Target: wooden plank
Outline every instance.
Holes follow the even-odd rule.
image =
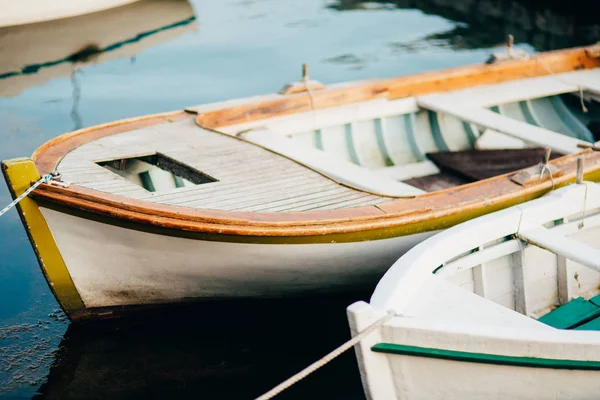
[[[521,250],[510,255],[513,273],[513,286],[515,310],[516,311],[529,317],[532,310],[530,310],[528,298],[529,298],[528,288],[526,286],[526,275],[524,257],[524,250]]]
[[[437,97],[445,101],[452,102],[466,106],[475,106],[483,108],[509,103],[514,103],[534,98],[544,97],[578,91],[578,85],[570,82],[567,77],[572,79],[579,74],[598,73],[593,69],[592,71],[575,71],[552,75],[548,76],[524,79],[517,81],[486,85],[463,89],[442,94]]]
[[[325,209],[323,210],[330,209],[337,209],[345,207],[359,207],[371,205],[376,205],[384,203],[391,201],[392,200],[372,195],[369,195],[355,201],[350,202],[346,205],[347,204],[336,204],[332,206],[326,206],[321,209]]]
[[[514,60],[491,65],[480,64],[467,67],[459,67],[442,71],[434,71],[407,77],[396,78],[394,83],[389,86],[389,98],[397,98],[422,95],[435,92],[457,90],[466,88],[500,83],[541,76],[554,76],[560,73],[589,68],[595,68],[598,64],[597,59],[588,56],[583,49],[574,49],[570,52],[560,51],[542,53],[524,60]]]
[[[471,181],[443,171],[439,173],[405,180],[404,182],[412,186],[414,186],[428,192],[433,192],[446,189],[457,187],[470,182]]]
[[[207,184],[205,188],[199,187],[194,190],[187,191],[185,195],[179,196],[175,191],[164,196],[155,196],[155,200],[159,200],[163,202],[176,202],[179,204],[195,203],[205,201],[219,201],[223,199],[244,197],[253,194],[269,193],[278,188],[285,189],[301,186],[307,191],[315,185],[318,189],[324,185],[331,185],[338,186],[334,183],[329,181],[319,181],[315,182],[312,178],[301,174],[298,174],[285,180],[272,180],[268,179],[264,180],[257,178],[257,181],[247,181],[243,184],[236,182],[216,186],[211,184],[209,188]]]
[[[348,194],[344,196],[334,200],[331,199],[327,202],[322,202],[317,204],[312,207],[305,208],[303,206],[300,210],[331,210],[343,208],[353,207],[353,206],[361,203],[365,200],[371,199],[370,195],[358,192],[353,193],[355,194]]]
[[[409,164],[399,165],[388,167],[373,170],[379,174],[382,174],[396,180],[401,181],[440,173],[439,169],[432,161],[426,160],[428,161],[417,162]]]
[[[248,140],[258,144],[287,157],[293,158],[304,165],[321,173],[347,186],[367,192],[392,197],[411,196],[422,194],[422,190],[378,175],[369,170],[350,163],[334,159],[315,149],[299,148],[289,139],[278,137],[275,133],[267,136],[268,132],[255,132],[247,132],[244,137]]]
[[[590,331],[600,331],[600,318],[596,318],[575,328],[573,329],[575,330]]]
[[[566,258],[562,256],[557,256],[557,280],[558,298],[560,304],[565,304],[571,301],[571,296],[572,298],[570,287],[571,287],[572,279],[571,275],[569,273],[568,262]]]
[[[488,84],[498,83],[539,76],[551,75],[548,69],[555,73],[559,73],[581,69],[598,67],[599,63],[597,59],[589,56],[584,48],[574,49],[540,54],[525,60],[513,60],[491,65],[482,64],[440,71],[436,71],[390,79],[332,85],[314,93],[310,97],[304,93],[285,96],[268,96],[242,100],[208,111],[202,112],[197,119],[198,125],[212,128],[255,121],[263,119],[354,103],[386,97],[390,99],[396,99],[427,94],[432,92],[447,91]]]
[[[600,308],[580,297],[579,297],[555,309],[549,313],[539,318],[538,321],[558,329],[572,329],[600,316]]]
[[[432,96],[418,99],[419,106],[438,112],[450,114],[468,123],[473,123],[492,130],[503,133],[541,147],[548,147],[562,154],[569,154],[579,152],[578,144],[588,144],[587,142],[565,136],[564,135],[531,125],[524,122],[505,117],[491,111],[484,109],[464,107],[459,104],[453,104],[437,100]]]
[[[544,159],[545,149],[541,148],[528,148],[524,149],[490,150],[467,150],[463,151],[428,153],[427,155],[440,169],[459,176],[471,181],[477,181],[497,176],[527,168],[539,164]],[[557,158],[563,155],[555,153],[551,153],[551,159]]]
[[[285,188],[276,187],[275,190],[265,191],[261,193],[255,193],[251,192],[246,195],[242,196],[231,197],[219,200],[207,200],[190,204],[195,207],[211,208],[216,207],[219,209],[242,209],[252,211],[257,207],[259,209],[281,201],[292,200],[309,195],[319,194],[334,190],[341,192],[347,193],[348,190],[339,186],[332,186],[326,183],[326,185],[306,187],[298,186],[292,186]]]
[[[290,212],[301,211],[316,210],[323,209],[327,209],[326,207],[334,207],[329,209],[333,209],[337,207],[337,204],[351,200],[363,199],[371,195],[360,192],[350,192],[339,194],[335,198],[331,198],[326,201],[318,200],[312,200],[306,203],[301,205],[297,205],[292,208],[287,208],[280,210],[283,211]]]
[[[310,202],[321,201],[325,201],[328,199],[336,198],[340,195],[347,195],[349,191],[345,188],[340,186],[339,187],[300,195],[292,196],[283,199],[257,205],[253,205],[248,207],[244,207],[244,210],[251,211],[263,211],[276,212],[291,209],[302,206]]]

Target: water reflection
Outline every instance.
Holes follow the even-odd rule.
[[[47,381],[38,391],[38,398],[178,398],[182,397],[232,399],[254,398],[321,357],[350,338],[344,310],[348,303],[367,295],[366,291],[343,296],[263,301],[250,301],[189,306],[145,315],[138,315],[135,319],[90,325],[70,325],[61,344]],[[313,398],[318,387],[317,398],[360,399],[364,397],[353,351],[349,351],[277,398]]]
[[[10,27],[0,29],[0,96],[18,96],[25,88],[41,85],[53,78],[63,76],[72,76],[74,96],[79,96],[80,90],[77,83],[77,71],[84,66],[94,63],[102,63],[118,58],[131,57],[147,48],[172,39],[195,29],[197,24],[192,7],[187,0],[147,0],[116,8],[83,16],[41,23]],[[75,106],[73,112],[76,125],[81,126],[77,119],[77,110]]]
[[[402,51],[418,51],[429,45],[448,47],[458,50],[495,47],[499,45],[499,40],[512,33],[518,41],[531,44],[538,50],[550,50],[594,43],[600,38],[600,23],[594,18],[590,8],[597,9],[598,5],[590,3],[584,7],[564,7],[564,2],[544,2],[517,0],[378,0],[368,2],[353,0],[339,0],[332,3],[327,7],[340,11],[353,10],[375,10],[395,8],[400,9],[418,9],[427,14],[437,15],[460,23],[446,31],[428,35],[416,40],[390,42],[390,48]]]

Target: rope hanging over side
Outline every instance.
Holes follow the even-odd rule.
[[[12,202],[0,211],[0,217],[8,211],[15,206],[22,200],[26,197],[34,190],[43,183],[48,182],[52,179],[52,174],[47,174],[41,178],[36,182],[22,194],[19,196]]]
[[[535,54],[529,54],[526,50],[515,48],[514,45],[514,36],[509,34],[506,46],[505,45],[506,58],[510,60],[523,60],[534,59],[551,75],[557,75],[549,66],[546,62]],[[577,85],[582,112],[587,113],[588,111],[584,101],[584,87],[580,85]],[[555,77],[558,81],[567,85],[572,85],[572,83],[561,79],[559,77]],[[493,63],[498,60],[494,54],[486,63]]]
[[[375,322],[363,331],[319,360],[304,369],[259,397],[255,400],[269,400],[325,365],[361,341],[365,337],[376,329],[376,328],[385,323],[395,316],[394,312],[389,312],[389,314]]]
[[[545,148],[545,154],[544,158],[542,162],[542,166],[540,174],[540,180],[542,180],[544,176],[544,173],[547,172],[552,183],[552,190],[556,189],[555,188],[555,185],[554,178],[550,169],[549,164],[550,166],[549,161],[551,153],[551,149],[547,148],[546,150]]]

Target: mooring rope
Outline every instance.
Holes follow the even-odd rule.
[[[363,331],[328,354],[304,369],[281,383],[262,395],[256,398],[256,400],[269,400],[325,365],[352,347],[373,331],[378,327],[388,321],[396,315],[390,311],[386,316],[378,320]]]
[[[27,196],[40,185],[45,182],[49,182],[52,178],[52,174],[49,174],[45,175],[36,182],[22,194],[0,211],[0,217],[6,213],[8,211],[15,206],[23,199]]]
[[[536,54],[530,54],[523,49],[514,48],[513,45],[514,41],[514,37],[511,35],[509,35],[508,42],[506,46],[506,50],[507,56],[510,59],[522,60],[533,59],[543,66],[546,71],[556,79],[560,82],[567,85],[573,85],[573,83],[568,81],[563,80],[556,76],[556,72],[553,71],[547,63]],[[577,86],[579,93],[580,105],[583,113],[587,113],[588,111],[584,101],[584,86],[577,84]]]

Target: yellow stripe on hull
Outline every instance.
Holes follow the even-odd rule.
[[[69,315],[82,311],[85,307],[68,271],[50,230],[36,202],[29,197],[25,197],[17,206],[18,211],[42,270],[50,287],[63,310]],[[33,161],[27,158],[18,158],[2,162],[2,170],[13,198],[18,197],[30,187],[31,183],[40,179],[40,175]]]

